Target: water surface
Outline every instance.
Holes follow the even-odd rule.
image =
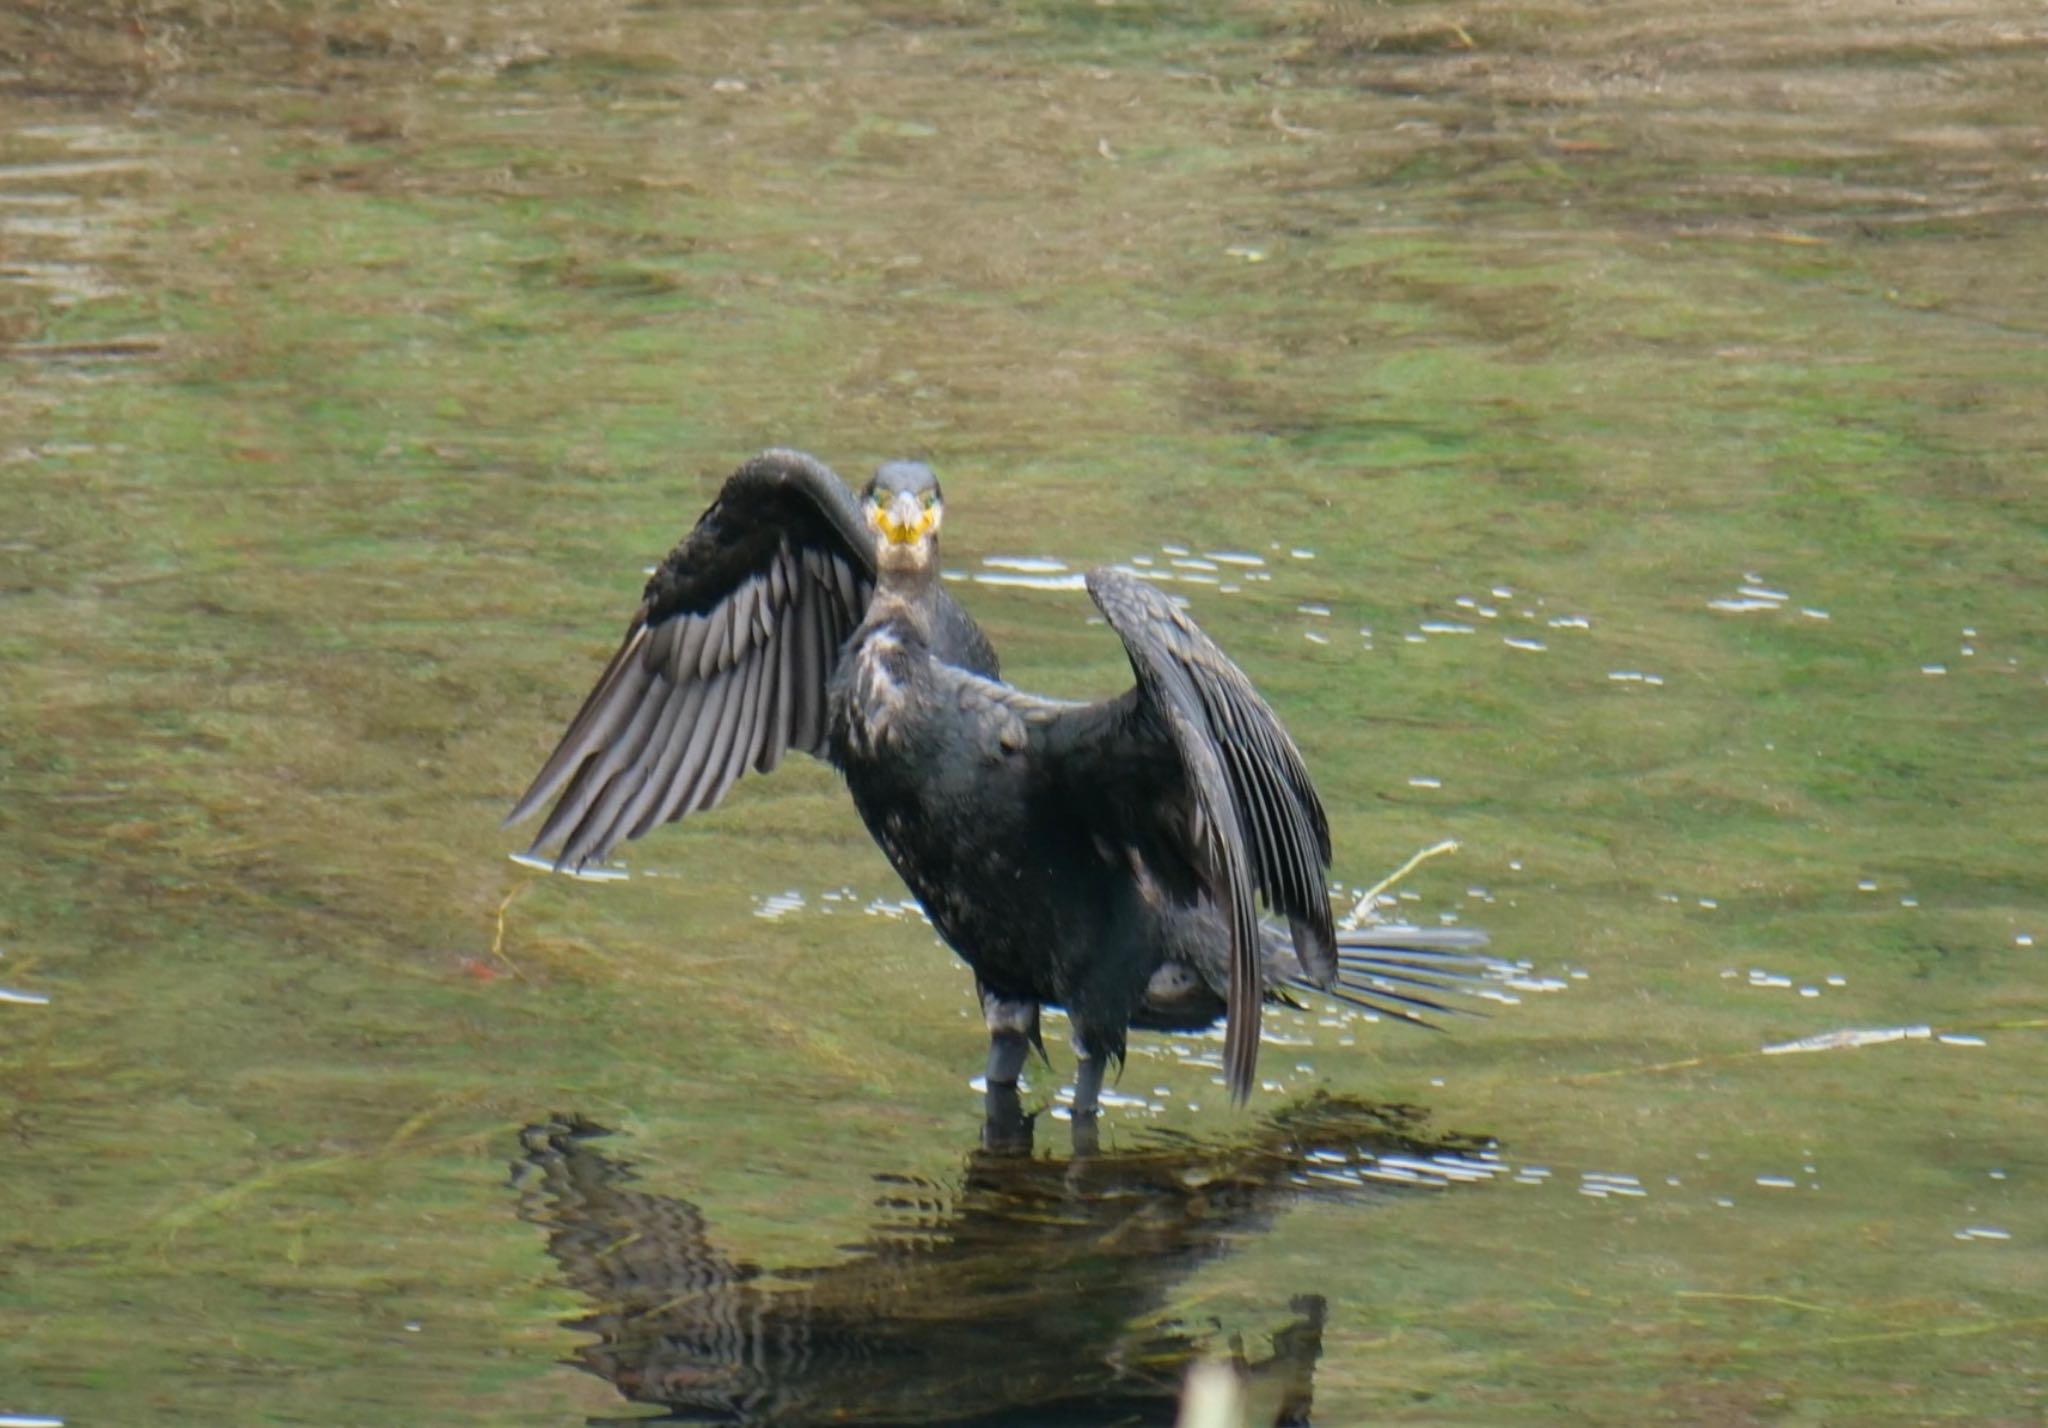
[[[1113,1167],[1175,1136],[1213,1170],[1314,1094],[1426,1109],[1429,1126],[1494,1140],[1502,1172],[1433,1196],[1281,1195],[1152,1284],[1180,1348],[1299,1363],[1308,1322],[1321,1422],[2033,1422],[2044,1414],[2044,1160],[2042,487],[2048,366],[2048,29],[2027,5],[1405,6],[393,4],[24,5],[0,21],[0,660],[0,1111],[0,1410],[101,1422],[570,1422],[643,1413],[589,1365],[600,1303],[505,1181],[525,1127],[597,1123],[648,1194],[697,1209],[726,1261],[836,1273],[863,1259],[878,1175],[926,1186],[940,1223],[975,1199],[981,1038],[968,979],[914,916],[827,770],[791,766],[629,851],[627,880],[584,884],[514,866],[498,819],[603,661],[649,565],[752,449],[795,443],[856,474],[884,455],[925,456],[948,482],[947,562],[1020,683],[1070,697],[1120,689],[1128,669],[1069,575],[1105,561],[1151,570],[1240,659],[1298,736],[1328,805],[1347,889],[1450,837],[1395,893],[1401,916],[1483,925],[1548,991],[1437,1036],[1311,1012],[1275,1019],[1251,1111],[1226,1110],[1203,1042],[1140,1038],[1096,1154]],[[931,1384],[927,1421],[984,1411]],[[1041,1119],[1040,1153],[1065,1165],[1064,1126]]]

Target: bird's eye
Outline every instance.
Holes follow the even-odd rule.
[[[922,494],[921,500],[923,508],[928,510],[935,506],[936,502],[936,493],[928,491]]]

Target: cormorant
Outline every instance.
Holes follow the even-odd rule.
[[[1331,856],[1327,820],[1296,747],[1244,674],[1169,598],[1135,575],[1104,567],[1086,576],[1091,597],[1124,643],[1137,683],[1121,696],[1085,705],[1039,697],[1002,682],[988,639],[941,586],[936,552],[944,505],[934,472],[914,460],[883,463],[857,497],[819,460],[794,450],[769,450],[742,465],[649,580],[624,640],[507,823],[561,795],[531,846],[557,845],[555,867],[579,868],[662,823],[717,804],[747,766],[770,771],[789,748],[825,757],[842,772],[864,822],[944,939],[973,969],[991,1039],[987,1081],[1013,1085],[1039,1035],[1041,1005],[1067,1009],[1078,1059],[1074,1113],[1094,1112],[1106,1061],[1123,1059],[1127,1029],[1202,1030],[1225,1018],[1225,1080],[1237,1104],[1253,1086],[1262,1000],[1288,1001],[1287,988],[1315,991],[1412,1021],[1487,960],[1446,949],[1471,941],[1412,929],[1390,936],[1336,931],[1325,879]],[[1288,926],[1260,921],[1255,895]]]

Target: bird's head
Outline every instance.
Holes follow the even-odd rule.
[[[936,539],[942,521],[943,503],[938,481],[929,467],[917,461],[897,460],[881,464],[863,492],[862,504],[869,529],[875,534],[878,569],[886,572],[909,573],[928,571],[935,563]]]

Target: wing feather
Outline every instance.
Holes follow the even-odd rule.
[[[699,811],[714,805],[726,790],[725,769],[730,762],[746,710],[745,674],[755,666],[736,667],[727,673],[727,686],[719,713],[717,733],[685,807]]]
[[[638,838],[654,827],[675,817],[681,805],[684,786],[679,776],[690,738],[696,726],[706,692],[705,684],[695,683],[688,688],[681,699],[670,701],[679,711],[669,750],[662,764],[650,777],[650,783],[658,789],[659,796],[644,815],[638,819],[627,834],[628,838]]]
[[[637,836],[642,818],[659,806],[665,791],[665,779],[679,757],[685,726],[682,721],[687,699],[665,699],[660,717],[649,738],[646,756],[631,770],[636,782],[632,797],[622,803],[610,825],[613,830],[634,830],[626,836]]]
[[[699,647],[697,678],[710,679],[725,663],[729,647],[728,627],[731,613],[730,605],[720,605],[706,614],[706,635]]]
[[[852,493],[829,468],[803,453],[774,449],[733,472],[696,525],[657,569],[617,651],[507,822],[523,819],[557,797],[532,850],[559,844],[556,866],[578,867],[667,820],[717,804],[749,764],[766,771],[791,747],[821,755],[826,731],[825,693],[841,643],[864,614],[874,582],[872,541]]]
[[[1326,821],[1299,755],[1275,717],[1242,674],[1212,645],[1209,652],[1222,663],[1217,679],[1198,683],[1209,718],[1227,735],[1229,747],[1243,753],[1242,769],[1275,811],[1282,815],[1283,843],[1272,850],[1261,850],[1261,858],[1301,896],[1320,898],[1320,878],[1311,876],[1330,856]]]
[[[687,813],[696,809],[695,797],[702,781],[703,770],[710,761],[720,725],[721,712],[728,696],[729,672],[721,672],[698,684],[702,697],[690,730],[689,742],[672,778],[675,813]]]
[[[624,686],[631,682],[631,667],[642,654],[633,630],[629,634],[600,677],[558,745],[506,821],[524,818],[558,790],[583,759],[583,751],[606,744],[634,713],[636,695]]]
[[[778,640],[768,655],[763,698],[764,721],[754,766],[757,772],[770,772],[778,765],[792,736],[796,677],[792,656],[798,642],[793,636]],[[784,592],[779,601],[786,604],[788,586],[785,567],[786,551],[780,551],[770,569],[771,592]]]
[[[1255,896],[1289,919],[1304,968],[1320,986],[1334,980],[1337,968],[1331,911],[1324,885],[1329,859],[1328,824],[1299,754],[1275,716],[1240,670],[1166,596],[1139,578],[1105,567],[1086,577],[1091,596],[1122,640],[1138,680],[1139,707],[1163,730],[1182,766],[1192,802],[1190,838],[1198,850],[1206,885],[1230,929],[1224,1071],[1233,1101],[1244,1102],[1254,1081],[1264,989]]]
[[[604,790],[606,783],[625,761],[629,752],[645,735],[635,730],[657,718],[661,701],[656,689],[636,685],[620,694],[630,694],[634,702],[627,704],[622,696],[616,719],[604,720],[605,742],[597,747],[604,751],[603,759],[583,767],[545,822],[540,837],[549,841],[566,836],[577,827]]]
[[[745,665],[743,691],[738,703],[733,737],[716,785],[706,806],[721,800],[756,753],[757,726],[764,712],[764,704],[760,697],[762,680],[769,661],[757,658]]]
[[[671,621],[663,628],[672,632],[661,668],[671,681],[680,681],[684,671],[696,671],[709,636],[709,622],[701,617],[683,615]]]
[[[792,743],[808,749],[822,743],[824,699],[829,665],[819,619],[825,593],[807,579],[798,585],[791,620],[790,643],[792,664],[797,683],[791,727]]]
[[[862,592],[856,572],[844,559],[834,559],[832,565],[839,596],[841,610],[847,620],[848,629],[858,621],[866,606],[866,595]]]
[[[755,606],[758,600],[759,588],[756,580],[750,579],[741,584],[720,611],[725,622],[727,639],[723,663],[732,666],[739,665],[752,640],[755,620]]]
[[[658,687],[650,684],[643,688],[632,717],[586,777],[580,775],[564,797],[565,804],[574,804],[579,808],[560,857],[578,867],[603,853],[592,851],[609,824],[622,792],[620,777],[642,757],[665,702]],[[561,816],[559,808],[551,823]]]

